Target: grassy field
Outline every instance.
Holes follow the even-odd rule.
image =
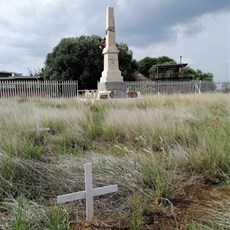
[[[0,99],[0,229],[30,230],[51,229],[55,230],[88,229],[186,229],[194,230],[209,229],[217,230],[230,229],[230,94],[206,94],[202,95],[157,95],[145,97],[138,99],[121,100],[81,101],[74,99],[26,100]],[[56,196],[84,190],[84,179],[83,164],[93,162],[93,173],[94,187],[118,184],[119,192],[94,199],[95,217],[91,223],[85,223],[85,205],[84,200],[58,205]],[[36,122],[42,127],[49,127],[50,131],[38,132],[34,131]]]

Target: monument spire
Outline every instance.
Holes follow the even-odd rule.
[[[106,36],[108,40],[108,46],[112,46],[117,45],[113,43],[116,43],[115,34],[115,24],[114,15],[114,11],[112,7],[108,7],[107,9],[106,16]]]
[[[105,46],[103,50],[104,60],[104,69],[102,73],[102,75],[98,84],[98,91],[116,91],[116,93],[117,97],[122,98],[126,97],[126,86],[124,81],[123,83],[123,78],[121,75],[121,71],[119,70],[118,51],[117,47],[116,46],[115,23],[114,16],[114,11],[113,7],[108,6],[106,10],[106,37]]]
[[[111,82],[123,81],[123,77],[121,76],[121,72],[119,69],[118,54],[118,50],[116,46],[115,26],[114,13],[114,9],[111,7],[107,7],[106,16],[106,45],[104,49],[103,48],[104,60],[104,71],[102,72],[102,76],[100,80],[100,82]]]

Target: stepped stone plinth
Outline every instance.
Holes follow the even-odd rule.
[[[114,14],[114,9],[111,7],[107,7],[106,18],[106,39],[105,46],[103,50],[104,60],[104,69],[101,76],[100,81],[98,84],[98,91],[116,91],[116,97],[118,98],[122,98],[126,97],[126,85],[121,75],[121,71],[119,70],[118,51],[118,50],[116,46],[115,25]]]

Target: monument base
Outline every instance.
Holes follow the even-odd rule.
[[[99,93],[101,91],[114,91],[112,90],[116,91],[116,98],[126,98],[126,86],[125,82],[102,82],[98,83],[98,89]]]

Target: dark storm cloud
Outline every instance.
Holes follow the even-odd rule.
[[[124,42],[133,47],[146,48],[152,44],[172,42],[176,40],[179,33],[183,33],[187,36],[192,37],[203,32],[205,25],[199,22],[200,15],[211,14],[214,18],[216,12],[225,11],[229,11],[230,0],[125,0],[32,0],[8,0],[6,1],[0,1],[0,69],[8,69],[22,72],[28,68],[33,69],[43,65],[46,56],[58,43],[63,37],[78,37],[82,35],[105,35],[105,23],[106,7],[109,5],[114,7],[117,37],[117,42]]]
[[[119,32],[123,38],[127,38],[127,42],[131,45],[140,46],[147,46],[151,43],[169,41],[175,39],[175,33],[173,33],[173,27],[179,24],[187,25],[189,28],[184,32],[192,35],[202,31],[202,26],[197,22],[197,18],[208,13],[214,13],[220,11],[229,10],[229,0],[215,1],[217,0],[191,0],[193,1],[178,0],[150,1],[146,0],[146,1],[133,2],[129,3],[125,1],[120,1],[118,4],[119,16],[117,19],[117,23],[119,26]]]

